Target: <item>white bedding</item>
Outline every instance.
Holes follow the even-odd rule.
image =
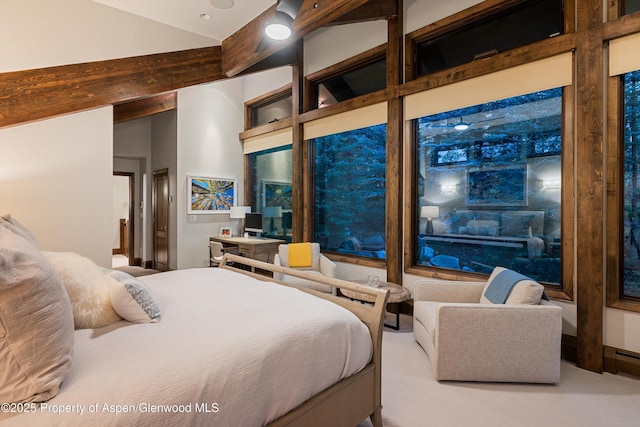
[[[367,327],[352,313],[332,303],[293,289],[260,281],[224,269],[204,268],[168,272],[139,278],[150,287],[162,313],[160,323],[136,324],[123,321],[101,329],[76,331],[76,342],[71,371],[55,398],[35,409],[35,413],[15,415],[7,419],[0,416],[1,426],[49,426],[53,425],[138,426],[260,426],[277,418],[338,381],[359,371],[369,362],[372,352],[371,339]]]

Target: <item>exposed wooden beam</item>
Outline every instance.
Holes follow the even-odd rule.
[[[4,73],[0,73],[0,127],[7,126],[107,105],[118,103],[194,85],[221,79],[221,47],[210,47],[182,51],[45,68]]]
[[[369,0],[365,5],[361,6],[350,12],[338,18],[328,25],[338,25],[379,20],[386,20],[398,16],[398,11],[397,2],[392,0]]]
[[[371,0],[305,0],[293,24],[294,32],[291,38],[285,41],[270,42],[267,48],[259,52],[256,51],[263,37],[264,27],[275,11],[275,4],[242,28],[227,38],[222,43],[222,73],[229,78],[235,76],[274,54],[285,47],[290,45],[317,29],[329,24],[335,20],[365,4]]]
[[[176,109],[176,92],[170,92],[154,96],[148,97],[132,101],[114,105],[113,112],[113,122],[116,124],[144,117],[171,110]]]

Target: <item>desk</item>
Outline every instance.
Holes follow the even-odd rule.
[[[399,315],[400,310],[399,303],[408,300],[411,296],[409,291],[405,288],[399,285],[389,282],[381,281],[378,289],[390,291],[387,303],[389,306],[395,305],[396,325],[391,325],[385,324],[384,326],[390,327],[392,329],[399,330]],[[366,302],[372,303],[376,300],[374,296],[350,290],[340,288],[340,293],[352,300],[357,300],[363,303]],[[368,280],[351,280],[355,283],[366,285]]]
[[[237,247],[238,254],[249,258],[271,263],[275,254],[278,253],[278,248],[280,244],[286,244],[285,240],[262,238],[228,237],[210,237],[210,241],[216,241],[222,243],[224,247]]]

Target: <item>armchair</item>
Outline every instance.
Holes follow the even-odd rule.
[[[511,296],[503,303],[493,303],[486,298],[486,290],[498,272],[507,270],[497,266],[487,282],[447,281],[419,281],[415,282],[413,331],[416,341],[423,347],[431,362],[436,379],[444,380],[503,382],[558,383],[560,378],[562,311],[560,307],[540,297],[543,291],[543,286],[531,280],[516,283],[510,295],[522,296],[522,285],[529,286],[528,293],[534,286],[539,287],[538,300],[512,302]]]
[[[336,264],[328,258],[320,253],[320,248],[319,243],[311,243],[312,259],[312,263],[311,267],[298,268],[313,274],[323,275],[327,277],[336,278]],[[336,294],[336,289],[330,286],[314,282],[304,279],[286,275],[279,273],[274,273],[274,279],[319,291],[329,293]],[[286,267],[290,267],[289,262],[289,246],[285,244],[281,244],[278,253],[274,257],[274,265]]]

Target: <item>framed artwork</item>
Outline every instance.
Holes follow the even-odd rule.
[[[521,167],[515,167],[495,169],[484,169],[467,171],[467,187],[466,204],[469,206],[527,206],[527,169],[525,165]]]
[[[208,214],[229,213],[231,207],[235,205],[236,201],[236,180],[229,178],[219,178],[188,175],[188,214]]]
[[[292,210],[292,182],[266,181],[262,181],[264,207],[280,207],[284,210]]]
[[[469,159],[468,146],[465,145],[461,146],[453,146],[438,148],[434,149],[432,157],[432,166],[438,166],[451,165],[455,164],[466,163]]]
[[[220,228],[220,237],[232,237],[232,229],[233,228],[224,226]]]

